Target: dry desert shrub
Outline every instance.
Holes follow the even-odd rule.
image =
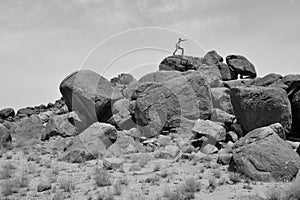
[[[241,178],[241,174],[236,172],[230,172],[229,175],[229,177],[228,177],[230,181],[231,181],[235,184],[241,182],[242,176]]]
[[[296,180],[294,182],[293,181],[289,187],[288,187],[286,192],[283,198],[281,199],[284,200],[296,200],[300,199],[300,179]]]
[[[216,179],[215,177],[211,176],[210,178],[209,176],[208,183],[208,190],[212,191],[211,192],[215,190],[217,186]]]
[[[220,178],[221,176],[221,171],[216,169],[215,168],[212,172],[213,176],[216,178]]]
[[[62,189],[66,192],[70,192],[74,190],[76,186],[75,182],[71,179],[65,178],[61,178],[59,181],[59,185],[60,189]]]
[[[7,163],[3,165],[1,170],[0,171],[0,179],[7,179],[12,177],[16,168],[11,162],[7,162]]]
[[[107,171],[102,169],[96,168],[95,170],[94,179],[95,183],[96,181],[97,186],[102,187],[109,186],[113,183],[111,181],[111,177]]]

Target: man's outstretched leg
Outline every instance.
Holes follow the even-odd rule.
[[[184,49],[180,47],[179,48],[181,51],[182,52],[181,55],[184,55]]]
[[[174,56],[175,54],[176,53],[178,49],[176,48],[174,52],[173,53]]]

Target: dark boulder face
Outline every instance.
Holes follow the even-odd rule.
[[[165,82],[159,83],[148,82],[141,85],[137,90],[135,95],[136,99],[136,104],[135,117],[138,127],[145,136],[150,137],[159,134],[162,129],[169,129],[179,127],[182,118],[194,120],[201,118],[202,119],[208,119],[212,111],[212,104],[210,88],[205,78],[198,72],[194,72],[187,75],[178,77]]]
[[[0,110],[0,118],[5,119],[9,117],[14,117],[15,116],[15,112],[14,109],[10,108],[7,108]]]
[[[0,125],[0,151],[3,148],[7,148],[11,146],[12,142],[11,132],[8,128],[1,124]]]
[[[269,126],[256,129],[250,132],[244,137],[238,140],[234,145],[233,154],[233,158],[230,163],[229,170],[237,171],[247,176],[256,181],[289,181],[293,179],[296,175],[300,167],[300,158],[298,154],[293,150],[289,144],[279,137],[282,128],[280,124],[277,123]]]
[[[26,117],[30,116],[37,113],[36,112],[34,109],[35,108],[22,108],[18,110],[16,115],[22,117]]]
[[[226,61],[227,65],[233,69],[233,71],[234,71],[242,76],[246,76],[246,78],[255,78],[257,75],[254,65],[246,58],[244,56],[238,55],[230,55],[226,57]]]
[[[300,138],[300,90],[294,94],[291,100],[292,114],[292,136],[298,138]]]
[[[114,100],[113,87],[111,83],[106,79],[100,75],[92,71],[88,70],[82,70],[73,73],[65,78],[60,85],[60,91],[64,98],[65,102],[68,107],[69,111],[77,111],[85,117],[87,122],[86,127],[93,123],[97,121],[104,122],[108,120],[112,116],[111,109],[111,105]]]
[[[284,128],[286,133],[290,133],[292,121],[291,106],[289,100],[286,93],[283,89],[279,88],[265,87],[260,87],[252,86],[250,87],[236,87],[231,89],[231,101],[233,106],[234,112],[238,122],[242,127],[243,131],[246,133],[257,128],[269,125],[275,123],[279,122]]]
[[[166,71],[170,71],[174,70],[184,72],[190,70],[197,70],[197,68],[203,64],[203,59],[196,57],[188,56],[174,55],[166,58],[160,63],[159,68],[160,71],[164,70]]]
[[[228,68],[228,65],[224,63],[218,63],[217,65],[219,69],[223,82],[224,81],[234,80],[238,78],[238,74],[233,71],[229,66]]]
[[[207,52],[205,56],[204,57],[204,63],[208,65],[218,64],[220,61],[220,63],[223,62],[223,58],[214,50]]]

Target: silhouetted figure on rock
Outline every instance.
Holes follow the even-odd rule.
[[[175,54],[176,53],[178,49],[182,51],[182,55],[181,53],[182,56],[184,54],[184,50],[180,45],[181,42],[186,41],[186,39],[183,39],[179,38],[178,42],[176,44],[175,48],[176,48],[174,52],[173,53],[174,56]]]

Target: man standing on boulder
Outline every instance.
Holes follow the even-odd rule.
[[[177,42],[175,47],[176,47],[175,51],[173,53],[174,56],[177,51],[179,48],[182,52],[182,54],[181,55],[185,54],[184,53],[184,50],[181,46],[180,48],[180,43],[184,41],[186,41],[186,39],[183,39],[179,38],[178,42]]]

